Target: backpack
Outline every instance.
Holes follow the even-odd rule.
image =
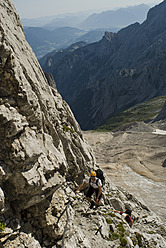
[[[101,169],[97,169],[96,172],[96,177],[100,179],[102,183],[103,186],[105,182],[105,176],[104,178],[103,171]],[[96,181],[96,183],[97,183],[97,182]]]

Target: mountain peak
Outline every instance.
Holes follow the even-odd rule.
[[[115,33],[111,32],[107,32],[107,30],[104,34],[103,39],[105,39],[109,41],[110,41],[115,37]]]
[[[153,20],[153,19],[158,20],[156,19],[160,20],[161,18],[164,19],[166,11],[166,0],[164,0],[164,1],[157,5],[151,8],[148,12],[147,17],[147,21],[149,22]]]

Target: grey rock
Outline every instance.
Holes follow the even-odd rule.
[[[22,228],[22,230],[23,232],[29,234],[27,233],[32,233],[33,231],[32,225],[28,222],[27,223],[26,222]]]
[[[5,242],[5,247],[8,248],[12,248],[10,247],[17,248],[15,247],[24,248],[41,248],[41,247],[38,241],[33,238],[31,234],[20,233],[20,235],[13,240],[7,240],[6,244]]]
[[[110,202],[114,209],[118,210],[119,211],[123,211],[123,204],[119,199],[115,198],[111,198],[110,201]]]
[[[0,188],[0,210],[1,212],[4,208],[5,198],[3,190]]]
[[[41,201],[45,191],[51,191],[53,193],[52,189],[56,190],[57,185],[63,183],[62,176],[69,177],[74,177],[80,172],[86,169],[87,162],[93,165],[93,156],[88,146],[82,137],[81,131],[69,107],[62,99],[56,89],[49,86],[47,81],[51,81],[51,77],[46,78],[25,38],[21,24],[12,4],[9,0],[1,3],[1,11],[3,11],[3,16],[1,13],[1,26],[2,28],[1,35],[3,39],[0,44],[2,52],[0,72],[1,86],[1,101],[0,112],[1,124],[0,128],[1,136],[1,150],[4,151],[1,155],[1,160],[5,165],[5,178],[9,177],[7,171],[11,172],[9,181],[4,181],[6,194],[12,194],[12,198],[13,206],[17,202],[21,209],[25,205],[29,206]],[[11,10],[10,15],[6,12],[7,6]],[[11,97],[16,101],[10,101]],[[22,199],[24,194],[28,196]]]
[[[3,217],[4,221],[11,224],[13,230],[21,228],[19,225],[15,225],[17,218],[13,219],[14,211],[19,219],[22,211],[33,207],[38,204],[45,206],[47,199],[51,197],[62,185],[67,180],[74,180],[78,183],[84,176],[85,171],[94,166],[95,160],[90,147],[84,139],[81,130],[72,113],[69,107],[63,100],[56,89],[52,87],[54,84],[52,77],[44,74],[32,50],[26,41],[20,20],[11,1],[4,1],[0,2],[0,48],[1,52],[0,75],[0,149],[1,153],[0,158],[1,163],[0,170],[0,179],[1,192],[0,209],[4,209],[4,200],[8,206]],[[26,212],[25,217],[29,219],[31,225],[33,220],[36,226],[39,222],[31,217],[36,214],[34,209],[33,213]],[[46,226],[45,222],[40,221]]]

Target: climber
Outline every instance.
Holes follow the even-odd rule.
[[[76,194],[79,193],[80,190],[84,188],[85,185],[89,184],[89,186],[90,186],[86,195],[88,201],[91,203],[90,208],[91,209],[93,208],[96,203],[96,208],[101,205],[101,200],[100,202],[102,195],[102,187],[101,189],[102,183],[100,179],[95,176],[97,175],[96,171],[92,171],[91,174],[90,178],[87,178],[79,187],[76,191]],[[94,192],[95,194],[95,203],[91,198]]]
[[[132,215],[132,211],[128,209],[126,209],[125,212],[121,211],[114,210],[114,212],[116,212],[120,214],[120,216],[121,214],[123,218],[124,216],[124,218],[131,228],[133,223]]]

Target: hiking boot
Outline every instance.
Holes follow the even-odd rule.
[[[90,207],[91,210],[95,204],[94,201],[92,201]]]

